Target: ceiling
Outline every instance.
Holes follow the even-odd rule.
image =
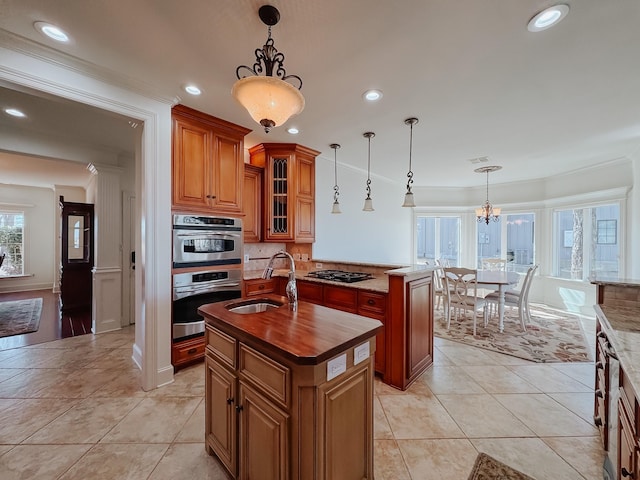
[[[246,137],[246,147],[265,141],[299,143],[322,151],[322,155],[332,160],[331,142],[341,144],[337,161],[361,170],[367,169],[367,140],[361,135],[368,130],[377,133],[371,144],[371,173],[404,184],[409,161],[409,128],[403,121],[412,116],[420,118],[413,131],[413,166],[415,186],[475,186],[484,184],[485,177],[473,172],[479,165],[470,160],[482,157],[504,169],[491,174],[491,183],[511,182],[550,176],[616,159],[638,155],[640,143],[640,65],[636,51],[640,42],[640,1],[570,0],[570,14],[555,27],[535,34],[526,30],[527,20],[553,2],[537,0],[457,0],[404,0],[400,2],[360,0],[271,1],[281,12],[281,21],[272,30],[276,48],[284,54],[286,72],[302,77],[306,107],[302,113],[266,135],[230,95],[237,66],[255,62],[254,51],[266,41],[267,29],[256,14],[262,0],[135,0],[56,0],[0,0],[0,43],[17,43],[42,51],[58,61],[156,98],[170,99],[255,130]],[[131,149],[128,120],[51,98],[38,98],[28,112],[30,125],[19,126],[95,142],[102,148]],[[72,41],[64,46],[47,39],[33,28],[35,20],[55,23],[70,34]],[[366,104],[361,93],[370,88],[380,89],[385,96],[376,104]],[[25,92],[1,89],[0,108],[9,100],[19,103]],[[195,83],[204,91],[198,98],[187,95],[181,88],[188,83]],[[288,126],[297,126],[301,132],[294,137],[285,131]],[[0,128],[17,120],[1,115]]]

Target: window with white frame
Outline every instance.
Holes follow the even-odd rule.
[[[618,203],[604,205],[554,211],[554,273],[555,277],[579,280],[586,280],[593,275],[618,277],[619,271],[620,249],[620,207]]]
[[[0,267],[0,276],[12,276],[24,274],[24,262],[23,258],[24,244],[24,212],[12,212],[0,210],[0,257],[2,260]]]
[[[417,216],[416,236],[417,256],[417,263],[423,263],[427,262],[432,263],[438,260],[445,261],[447,265],[454,266],[458,266],[460,261],[459,256],[460,234],[460,228],[461,222],[459,217]]]
[[[477,262],[478,268],[482,268],[483,258],[501,258],[507,260],[507,270],[516,272],[525,273],[530,266],[534,264],[535,258],[535,215],[531,213],[520,213],[516,214],[502,215],[498,222],[490,221],[487,225],[484,221],[478,223],[477,232]]]

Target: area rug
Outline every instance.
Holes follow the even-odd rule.
[[[0,337],[4,337],[28,333],[38,331],[42,308],[42,298],[33,298],[30,299],[0,302]]]
[[[593,355],[583,332],[580,320],[577,316],[564,312],[554,310],[539,304],[530,304],[531,323],[527,325],[526,333],[522,331],[518,318],[517,309],[505,308],[504,321],[504,331],[500,334],[497,315],[491,318],[487,327],[483,327],[481,316],[477,320],[477,335],[473,336],[473,322],[469,315],[466,318],[461,314],[458,322],[452,317],[450,330],[447,331],[442,308],[435,311],[434,333],[437,337],[474,346],[540,363],[567,362],[587,362],[592,360]]]
[[[502,463],[490,456],[484,453],[479,453],[477,457],[473,468],[467,480],[534,480],[533,478],[506,465]]]

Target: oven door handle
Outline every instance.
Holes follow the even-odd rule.
[[[240,236],[234,233],[226,232],[204,231],[198,231],[200,232],[188,233],[176,233],[176,237],[198,237],[221,236],[225,236],[229,237],[236,236]]]
[[[173,300],[177,300],[191,296],[194,296],[203,293],[215,292],[217,290],[227,290],[231,288],[240,287],[240,283],[239,282],[235,283],[216,284],[215,286],[207,286],[203,288],[198,288],[194,287],[185,289],[183,288],[176,290],[174,288],[173,296]]]

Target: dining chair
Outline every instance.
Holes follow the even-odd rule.
[[[460,309],[464,312],[470,311],[473,318],[473,334],[475,337],[477,329],[476,325],[477,317],[476,312],[482,308],[484,326],[486,326],[488,321],[486,306],[486,301],[482,297],[478,295],[477,280],[477,270],[458,267],[444,267],[444,290],[448,297],[447,320],[447,330],[449,330],[452,310],[455,312],[455,318],[457,322]]]
[[[498,258],[483,258],[481,263],[482,267],[482,270],[497,271],[506,271],[507,262],[506,259]]]
[[[521,324],[523,331],[526,331],[526,324],[531,322],[531,317],[528,297],[533,278],[538,267],[538,265],[534,265],[528,269],[520,291],[512,290],[505,292],[505,298],[504,305],[513,308],[518,308],[518,318]],[[495,308],[491,308],[491,311],[496,310],[499,302],[499,296],[497,292],[494,292],[484,297],[490,306]]]

